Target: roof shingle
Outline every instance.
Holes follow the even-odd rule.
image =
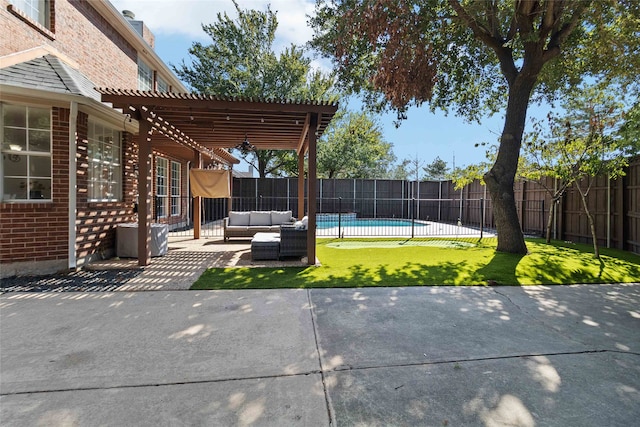
[[[54,92],[59,93],[84,96],[100,102],[100,94],[94,89],[95,85],[85,76],[79,71],[71,67],[53,55],[45,55],[45,56],[0,69],[0,83],[8,85]]]

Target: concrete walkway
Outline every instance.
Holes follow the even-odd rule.
[[[640,421],[640,284],[537,287],[452,288],[445,287],[243,291],[187,291],[68,293],[6,293],[0,296],[0,425],[15,426],[101,425],[308,426],[632,426]]]

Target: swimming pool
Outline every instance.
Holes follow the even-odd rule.
[[[343,219],[339,222],[341,227],[411,227],[412,221],[408,219],[382,219],[360,218],[355,219],[351,218],[349,219]],[[326,229],[336,227],[339,225],[337,218],[329,220],[318,218],[317,225],[317,229]],[[429,225],[421,221],[415,221],[415,227],[423,227]]]
[[[316,233],[317,237],[405,237],[409,238],[420,237],[432,237],[436,236],[447,237],[472,236],[480,236],[481,230],[456,223],[446,223],[416,219],[412,225],[412,219],[392,218],[355,218],[355,214],[347,214],[343,215],[339,224],[337,214],[324,214],[317,216]],[[492,234],[484,230],[484,234],[488,237]]]

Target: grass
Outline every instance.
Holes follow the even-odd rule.
[[[460,285],[485,285],[489,284],[514,285],[640,282],[640,256],[627,252],[602,248],[600,260],[593,258],[592,247],[587,245],[558,242],[547,244],[541,239],[526,239],[529,253],[525,256],[495,252],[496,239],[484,239],[479,242],[473,239],[458,239],[471,245],[420,246],[381,238],[373,248],[363,243],[371,240],[350,240],[350,247],[362,242],[362,247],[355,249],[344,249],[339,245],[346,240],[324,239],[317,242],[317,256],[323,265],[319,267],[240,268],[208,268],[190,289],[242,289],[401,286]]]

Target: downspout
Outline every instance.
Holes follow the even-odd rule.
[[[76,223],[77,211],[76,207],[77,199],[77,163],[76,158],[77,148],[76,144],[78,105],[76,101],[70,101],[69,128],[69,147],[68,162],[69,176],[68,193],[69,197],[68,202],[68,269],[76,269],[77,265],[76,238]]]

